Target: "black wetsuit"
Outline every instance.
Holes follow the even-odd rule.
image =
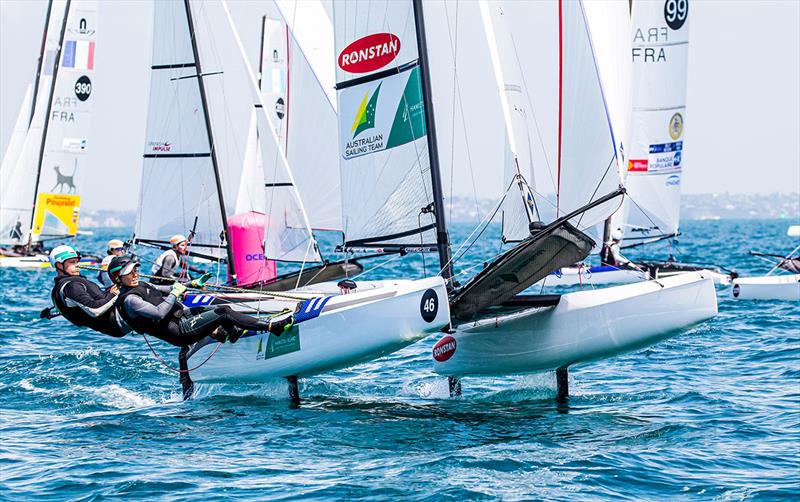
[[[72,323],[81,327],[87,327],[99,332],[116,337],[121,337],[132,331],[117,314],[114,306],[118,296],[109,291],[103,291],[98,285],[82,276],[57,276],[55,280],[55,284],[51,294],[51,298],[61,314]]]
[[[212,334],[219,326],[229,333],[234,333],[238,330],[267,331],[270,327],[269,323],[235,311],[226,306],[208,306],[198,313],[183,306],[170,292],[171,288],[167,286],[158,286],[140,281],[138,286],[131,288],[123,288],[118,301],[118,308],[122,317],[135,331],[151,335],[176,346],[186,346],[195,343]]]

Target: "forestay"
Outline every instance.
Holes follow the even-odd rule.
[[[417,246],[431,248],[436,245],[435,227],[429,155],[414,13],[411,2],[390,0],[366,2],[354,0],[335,0],[333,4],[339,127],[339,144],[343,221],[346,247]]]
[[[626,207],[627,220],[623,226],[626,243],[658,239],[665,236],[677,235],[679,226],[680,190],[683,169],[684,131],[686,120],[686,89],[688,56],[689,0],[666,0],[661,2],[635,1],[632,5],[632,21],[633,100],[632,107],[633,114],[630,147],[628,154],[626,185],[629,197]]]
[[[601,70],[593,43],[594,34],[601,28],[591,29],[584,2],[560,1],[559,6],[559,55],[560,63],[559,86],[558,159],[558,215],[563,216],[618,189],[621,184],[620,172],[617,165],[615,130],[604,89],[608,84],[601,77]],[[617,198],[608,201],[573,218],[570,222],[580,229],[587,229],[606,219],[619,208],[622,199]],[[618,18],[593,16],[593,23],[608,23],[619,28],[627,26],[627,20]],[[614,44],[602,44],[603,50],[613,50]]]
[[[192,248],[196,253],[217,257],[225,257],[227,250],[222,204],[216,176],[210,132],[207,126],[207,114],[200,90],[199,64],[194,55],[187,3],[175,1],[155,2],[154,11],[153,51],[149,105],[142,176],[136,234],[139,240],[166,243],[172,234],[192,234]]]

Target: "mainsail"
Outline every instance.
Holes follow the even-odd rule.
[[[2,166],[2,206],[0,210],[0,244],[18,244],[76,234],[80,202],[79,192],[83,175],[87,167],[92,105],[92,81],[95,64],[97,21],[97,2],[93,0],[53,0],[49,6],[36,82],[27,114],[22,111]],[[27,123],[21,119],[28,114]]]
[[[367,3],[351,0],[336,0],[334,4],[334,27],[337,62],[336,74],[339,118],[339,142],[343,222],[346,247],[381,248],[414,247],[432,249],[437,245],[436,218],[444,215],[434,215],[434,189],[432,180],[426,115],[413,2],[381,1]]]
[[[173,1],[155,2],[154,15],[153,48],[149,105],[136,235],[140,242],[165,245],[173,234],[190,234],[195,254],[225,258],[228,254],[224,206],[213,139],[204,92],[202,71],[199,61],[190,7],[188,0],[184,2]]]
[[[686,91],[688,52],[688,1],[668,0],[664,3],[637,1],[632,3],[632,31],[633,91],[631,140],[629,144],[626,185],[629,197],[626,203],[624,222],[620,222],[625,234],[625,244],[656,240],[677,234],[679,226],[680,190],[683,169],[684,131],[686,120]]]

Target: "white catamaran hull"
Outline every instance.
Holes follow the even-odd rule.
[[[385,287],[373,289],[364,292],[330,297],[319,316],[296,325],[293,331],[276,337],[267,333],[242,338],[234,344],[223,344],[208,361],[190,375],[195,382],[219,382],[258,383],[270,378],[295,376],[306,377],[358,364],[396,351],[447,326],[450,321],[447,291],[443,280],[439,277],[413,281],[386,281]],[[206,360],[218,344],[214,343],[205,346],[190,356],[188,363],[190,369]],[[259,305],[255,302],[241,307],[258,310]]]
[[[625,284],[639,282],[647,279],[647,273],[642,271],[621,269],[609,266],[594,266],[590,267],[568,267],[562,268],[550,274],[537,285],[554,286],[595,285],[618,284]]]
[[[733,281],[731,292],[733,298],[744,300],[800,300],[800,274],[795,274],[791,275],[781,275],[756,277],[738,278]]]
[[[553,307],[531,309],[495,318],[485,319],[458,327],[451,340],[446,337],[434,347],[434,368],[437,373],[450,376],[519,374],[557,369],[561,367],[610,357],[642,348],[674,335],[680,330],[713,317],[717,314],[716,292],[712,280],[702,272],[690,272],[656,282],[650,281],[596,290],[588,290],[562,295],[558,304]],[[445,339],[452,344],[442,349]]]

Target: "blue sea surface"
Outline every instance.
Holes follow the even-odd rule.
[[[0,500],[91,500],[111,498],[183,500],[254,499],[406,499],[411,500],[512,499],[724,499],[800,499],[800,310],[797,302],[752,302],[731,300],[728,288],[719,288],[719,316],[648,349],[569,370],[571,396],[566,404],[556,403],[553,373],[514,377],[465,379],[462,398],[449,399],[446,381],[432,372],[429,352],[439,337],[432,336],[390,356],[344,370],[301,381],[302,405],[291,407],[285,382],[277,379],[258,386],[200,385],[197,400],[182,402],[176,375],[155,358],[139,335],[116,339],[75,327],[61,319],[38,320],[38,312],[48,305],[53,271],[0,270]],[[798,242],[786,236],[787,221],[686,221],[676,254],[684,261],[721,264],[747,275],[765,274],[771,266],[746,254],[750,249],[788,253]],[[437,271],[437,258],[415,256],[391,261],[368,276],[417,278]],[[457,263],[458,271],[477,266],[500,250],[495,239],[485,238]],[[127,236],[127,232],[103,230],[77,240],[83,252],[100,252],[106,239]],[[665,258],[669,244],[631,251],[631,256]],[[473,229],[464,224],[452,226],[455,246]],[[172,362],[177,349],[157,343],[156,352]],[[495,237],[498,229],[492,226],[483,237]]]

